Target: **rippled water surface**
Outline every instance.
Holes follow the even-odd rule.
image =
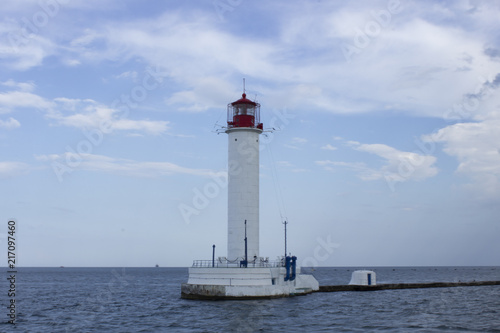
[[[20,268],[17,274],[16,287],[18,291],[16,299],[18,320],[15,327],[6,323],[7,283],[0,284],[4,290],[0,291],[2,306],[0,332],[368,332],[372,331],[397,332],[500,332],[500,286],[461,287],[449,288],[394,290],[362,292],[315,293],[306,296],[269,300],[235,301],[197,301],[180,299],[180,284],[187,281],[187,268]],[[500,280],[500,267],[441,267],[395,268],[374,268],[378,283]],[[321,285],[348,284],[353,268],[337,268],[304,269],[315,275]]]

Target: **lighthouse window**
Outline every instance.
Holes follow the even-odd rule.
[[[237,141],[237,138],[235,138],[235,141]]]

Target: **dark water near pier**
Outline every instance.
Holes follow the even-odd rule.
[[[15,327],[7,323],[8,286],[5,277],[0,285],[1,316],[0,332],[369,332],[373,331],[396,332],[500,332],[500,286],[490,286],[376,291],[366,292],[315,293],[306,296],[269,300],[235,301],[196,301],[180,299],[180,284],[187,281],[187,268],[19,268],[16,278],[16,301],[17,323]],[[381,267],[372,269],[377,273],[377,283],[446,282],[465,281],[500,280],[500,267]],[[354,268],[338,268],[303,269],[313,273],[322,285],[347,284]],[[2,268],[3,277],[7,276],[6,268]]]

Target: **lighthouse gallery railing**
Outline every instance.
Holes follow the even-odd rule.
[[[214,261],[210,260],[194,260],[192,267],[205,267],[226,268],[235,268],[240,267],[240,262],[230,262],[226,260],[220,258]],[[247,267],[247,268],[251,268],[276,267],[285,267],[285,260],[255,260],[255,262],[249,261]]]

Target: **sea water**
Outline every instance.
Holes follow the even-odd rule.
[[[188,280],[187,268],[21,268],[16,273],[16,325],[8,324],[8,286],[6,278],[0,286],[1,315],[0,332],[371,332],[375,331],[392,332],[500,332],[500,286],[488,286],[395,290],[360,292],[314,293],[310,295],[268,300],[222,301],[207,301],[185,300],[180,298],[180,285]],[[361,267],[376,271],[377,283],[441,282],[500,280],[500,267]],[[359,268],[345,267],[321,267],[303,270],[317,278],[321,285],[348,284],[352,271]],[[3,276],[7,276],[7,268],[2,268]]]

